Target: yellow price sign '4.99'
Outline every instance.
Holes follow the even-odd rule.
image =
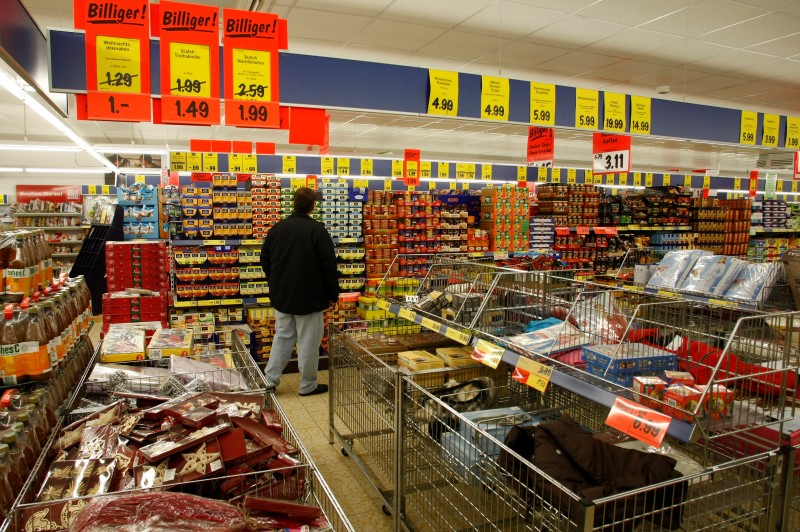
[[[430,69],[429,73],[430,89],[428,105],[428,114],[433,114],[451,116],[458,116],[459,73],[455,72]]]
[[[509,116],[509,100],[510,102],[509,81],[507,78],[503,78],[488,76],[482,76],[481,103],[481,119],[507,121]]]

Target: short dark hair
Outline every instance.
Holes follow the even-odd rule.
[[[299,213],[308,214],[314,209],[315,193],[312,189],[305,187],[301,187],[296,190],[294,194],[294,210]]]

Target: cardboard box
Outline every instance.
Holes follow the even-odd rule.
[[[163,329],[155,332],[148,346],[147,351],[148,358],[153,359],[167,358],[171,356],[191,356],[193,347],[193,331],[186,329]]]
[[[661,409],[662,405],[653,400],[663,401],[665,391],[667,387],[667,383],[659,377],[639,376],[633,377],[633,389],[636,393],[642,395],[635,395],[634,399],[641,404],[650,408]]]
[[[667,385],[673,385],[682,384],[688,386],[694,386],[696,382],[694,376],[690,372],[676,371],[668,371],[670,370],[664,372]]]
[[[461,367],[479,365],[481,365],[471,358],[472,351],[472,347],[450,347],[446,348],[436,348],[436,356],[444,361],[445,365],[448,367]]]
[[[123,362],[141,360],[145,359],[145,331],[141,329],[125,328],[120,328],[113,330],[109,330],[103,341],[100,357],[100,362]]]
[[[413,351],[406,351],[398,353],[398,365],[406,368],[412,371],[421,371],[433,369],[441,369],[445,367],[444,361],[440,358],[426,351],[418,350]]]
[[[725,417],[730,417],[733,415],[734,399],[734,392],[721,385],[716,384],[712,385],[697,385],[696,388],[702,392],[707,392],[703,402],[703,411],[704,415],[713,419],[719,419]]]
[[[699,406],[702,399],[702,392],[698,389],[683,385],[674,385],[667,388],[664,395],[664,399],[668,406],[664,412],[675,418],[692,422],[695,418],[693,414],[696,409],[698,418],[702,416],[702,408]]]

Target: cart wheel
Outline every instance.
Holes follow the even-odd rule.
[[[347,449],[343,448],[341,450],[341,454],[345,457],[349,457],[349,455],[346,450]]]
[[[384,504],[381,509],[386,516],[391,516],[392,514],[390,509]]]

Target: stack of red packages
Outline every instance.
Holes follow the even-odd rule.
[[[140,288],[160,292],[165,294],[169,292],[169,257],[165,242],[107,242],[106,247],[106,265],[107,287],[108,292],[122,291],[131,288]]]
[[[105,334],[111,323],[160,322],[163,328],[168,328],[168,300],[166,292],[156,292],[140,289],[132,289],[125,291],[110,292],[103,294],[103,334]]]

